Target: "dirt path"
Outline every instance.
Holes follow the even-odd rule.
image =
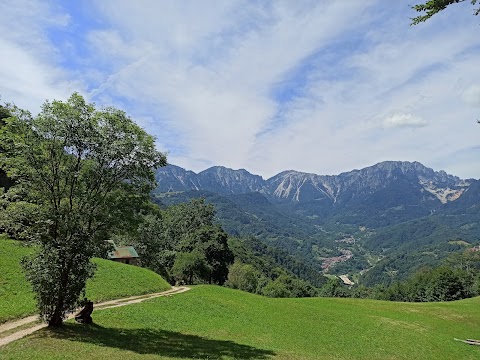
[[[38,321],[38,316],[31,316],[0,325],[0,347],[22,338],[38,330],[47,326],[47,324],[41,323],[13,332],[5,337],[1,337],[3,333],[22,326]],[[187,287],[172,287],[171,289],[163,292],[130,297],[107,301],[95,304],[95,311],[98,310],[113,308],[137,303],[157,297],[168,296],[185,292],[191,289]],[[72,319],[77,311],[68,315],[67,319]]]

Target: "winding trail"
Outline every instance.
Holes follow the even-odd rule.
[[[0,326],[0,347],[22,338],[39,330],[48,326],[45,323],[37,324],[14,332],[2,338],[2,334],[16,328],[38,321],[38,316],[30,316],[21,319],[5,323]],[[100,310],[107,309],[139,303],[153,298],[173,295],[182,293],[191,289],[183,286],[181,287],[173,287],[169,290],[163,292],[134,296],[107,301],[95,304],[95,311]],[[74,318],[75,313],[81,309],[77,309],[74,313],[69,314],[66,320]]]

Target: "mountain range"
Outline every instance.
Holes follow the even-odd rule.
[[[478,242],[479,225],[477,219],[480,206],[480,182],[474,179],[462,179],[442,171],[435,171],[417,162],[387,161],[366,168],[334,175],[320,175],[287,170],[266,180],[243,169],[235,170],[220,166],[212,167],[197,174],[174,165],[169,165],[156,171],[158,185],[154,192],[157,202],[166,205],[202,196],[216,206],[219,220],[227,231],[236,236],[254,236],[270,245],[280,247],[325,271],[367,274],[365,280],[382,270],[371,282],[392,281],[395,277],[384,277],[385,273],[397,274],[400,278],[411,272],[390,267],[400,257],[425,252],[434,252],[433,258],[412,261],[412,271],[426,263],[438,262],[450,252],[462,249],[445,245],[461,238],[464,244],[472,245]]]
[[[421,191],[423,200],[437,200],[442,203],[457,200],[474,180],[464,180],[443,171],[435,171],[416,162],[387,161],[359,170],[355,170],[337,175],[320,175],[300,172],[292,170],[284,171],[266,180],[243,169],[235,170],[220,166],[212,167],[197,174],[174,165],[169,165],[157,170],[156,178],[158,182],[157,192],[171,192],[197,190],[203,190],[226,195],[258,192],[266,195],[271,199],[294,202],[325,201],[332,205],[337,204],[345,204],[356,198],[371,195],[390,186],[403,182],[408,183],[414,192]]]

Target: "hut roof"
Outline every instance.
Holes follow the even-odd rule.
[[[113,252],[109,252],[108,257],[111,259],[125,259],[138,258],[139,256],[133,246],[115,246],[115,250]]]

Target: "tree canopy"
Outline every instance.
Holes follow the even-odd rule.
[[[196,199],[187,203],[183,203],[171,206],[163,210],[157,210],[144,216],[133,242],[139,253],[141,264],[160,274],[170,281],[183,281],[188,283],[197,282],[208,282],[222,285],[227,280],[228,272],[228,266],[233,263],[234,257],[228,245],[228,236],[220,226],[214,223],[215,210],[211,204],[206,204],[203,199]]]
[[[124,228],[134,221],[139,207],[149,199],[149,193],[155,183],[153,168],[166,165],[166,156],[155,149],[154,139],[130,119],[123,111],[110,107],[97,110],[93,104],[87,104],[81,95],[75,93],[65,102],[59,101],[45,102],[39,114],[34,117],[29,113],[13,106],[9,110],[13,117],[6,118],[0,134],[0,146],[6,151],[0,154],[1,166],[14,180],[16,185],[5,194],[8,200],[4,205],[2,224],[8,230],[20,219],[23,223],[23,238],[39,242],[39,253],[24,263],[28,278],[31,282],[36,295],[41,317],[53,326],[61,325],[65,314],[77,307],[87,279],[93,275],[94,268],[90,260],[95,255],[106,249],[105,241],[114,229]]]
[[[424,3],[411,6],[413,10],[424,14],[418,16],[411,19],[412,20],[411,25],[416,25],[422,22],[424,22],[430,18],[434,15],[442,11],[452,4],[460,3],[466,0],[429,0]],[[478,9],[474,9],[474,15],[478,15],[480,12],[480,8],[476,8]],[[475,5],[479,0],[469,0],[472,5]]]

